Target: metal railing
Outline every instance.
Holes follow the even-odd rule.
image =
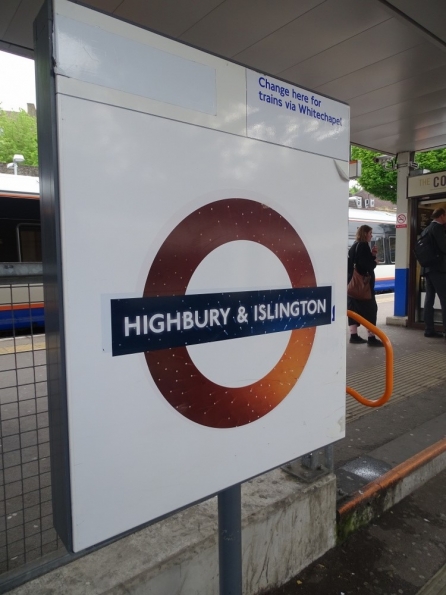
[[[347,313],[349,317],[353,319],[378,336],[383,343],[385,348],[386,363],[385,384],[385,389],[383,394],[379,399],[373,400],[368,399],[351,387],[346,387],[346,392],[362,404],[369,407],[379,407],[387,403],[391,396],[393,391],[394,372],[393,367],[394,360],[393,353],[393,349],[390,341],[383,331],[358,314],[348,309]]]
[[[0,571],[2,575],[43,559],[49,554],[66,553],[53,527],[47,385],[46,370],[45,336],[43,332],[43,300],[41,284],[12,283],[0,285],[0,498]]]
[[[333,472],[334,468],[333,455],[333,444],[330,444],[318,451],[308,453],[282,467],[284,471],[294,476],[302,481],[311,482],[326,474]],[[351,387],[346,387],[346,392],[362,404],[369,407],[380,407],[389,401],[393,391],[393,380],[394,374],[393,365],[394,361],[393,354],[393,349],[390,341],[384,332],[361,316],[348,309],[347,313],[350,318],[352,318],[379,337],[384,344],[386,360],[385,389],[383,394],[379,399],[373,400],[368,399]]]

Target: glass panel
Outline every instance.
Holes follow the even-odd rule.
[[[395,243],[396,241],[395,236],[392,236],[388,238],[389,242],[390,261],[393,265],[395,262]]]
[[[378,250],[377,256],[376,259],[377,263],[381,263],[379,264],[385,263],[385,256],[384,239],[383,237],[379,237],[371,240],[371,247],[377,246]]]

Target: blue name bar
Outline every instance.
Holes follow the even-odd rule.
[[[331,324],[331,287],[319,287],[190,295],[115,299],[111,301],[112,355],[116,356],[212,342]]]

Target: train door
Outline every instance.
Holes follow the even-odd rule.
[[[387,260],[387,250],[384,236],[381,230],[381,226],[372,223],[373,233],[372,239],[370,244],[372,248],[376,246],[378,250],[376,258],[377,265],[382,265],[386,264]]]
[[[394,224],[387,223],[373,222],[372,224],[373,233],[371,247],[376,246],[378,250],[377,255],[377,267],[375,271],[376,280],[375,285],[376,291],[388,291],[394,289],[395,265],[395,228]]]
[[[17,239],[19,255],[19,262],[42,262],[41,247],[41,229],[39,223],[21,223],[17,225]]]

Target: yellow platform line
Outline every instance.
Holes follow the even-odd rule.
[[[22,345],[14,345],[7,347],[0,347],[0,355],[6,355],[16,353],[44,350],[46,345],[44,340],[43,342],[35,342],[34,345],[29,343]]]

